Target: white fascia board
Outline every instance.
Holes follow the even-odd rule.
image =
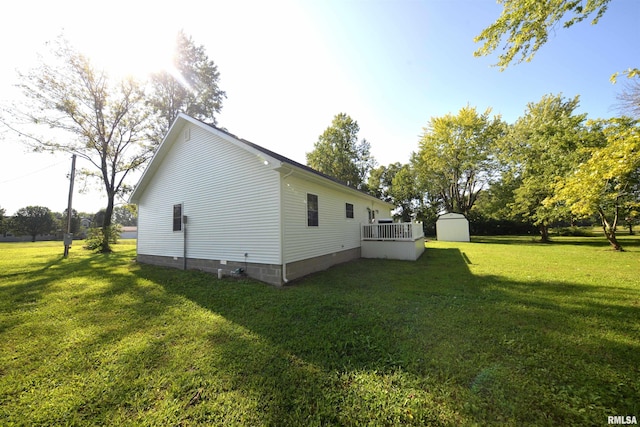
[[[346,192],[363,199],[387,205],[391,211],[397,207],[392,204],[353,188],[347,186],[323,177],[317,174],[288,163],[281,163],[282,166],[274,169],[285,175],[292,173],[295,173],[299,177],[315,183],[335,189],[342,192]]]

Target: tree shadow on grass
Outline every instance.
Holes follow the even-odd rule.
[[[0,293],[7,309],[12,311],[19,310],[23,304],[30,305],[36,303],[47,293],[52,291],[52,286],[77,277],[85,277],[89,275],[99,277],[113,275],[113,266],[122,264],[131,259],[131,254],[122,253],[97,253],[77,259],[60,257],[45,257],[42,263],[31,265],[27,270],[4,273],[0,273],[0,279],[3,283],[0,289]]]
[[[516,245],[558,245],[587,246],[605,249],[610,249],[611,247],[607,239],[602,235],[594,234],[594,236],[556,236],[552,235],[549,242],[542,242],[538,236],[474,236],[470,239],[474,243],[493,244]],[[636,235],[618,234],[618,240],[622,247],[626,249],[635,249],[640,248],[640,236]]]
[[[182,301],[151,284],[140,284],[130,270],[133,252],[129,251],[106,254],[87,254],[67,259],[52,258],[43,268],[39,265],[11,274],[12,283],[0,285],[3,315],[0,324],[0,361],[0,399],[5,407],[0,413],[0,423],[40,425],[116,425],[138,418],[141,424],[150,424],[144,416],[167,391],[155,392],[149,390],[150,384],[161,388],[165,378],[151,378],[148,372],[174,362],[169,353],[169,339],[164,334],[168,320],[164,317]],[[18,377],[23,380],[12,384]],[[166,401],[173,402],[173,396]]]
[[[369,371],[385,378],[401,372],[408,376],[405,386],[419,388],[469,422],[530,422],[537,419],[561,423],[599,422],[609,413],[632,413],[640,391],[631,381],[639,374],[640,359],[636,332],[640,308],[625,303],[629,290],[562,282],[514,282],[502,277],[473,275],[459,249],[431,249],[416,263],[385,260],[359,260],[312,275],[283,290],[248,281],[195,280],[191,283],[169,279],[159,281],[167,292],[185,297],[211,312],[247,329],[268,343],[269,359],[299,360],[309,369],[320,368],[309,384],[298,384],[297,389],[302,393],[326,387],[326,373],[337,372],[347,376]],[[268,371],[271,378],[266,382],[288,391],[287,378],[300,376],[286,368],[281,373]],[[233,371],[257,374],[265,365],[247,366],[242,363],[228,364]],[[278,402],[302,403],[283,390]],[[155,269],[143,267],[137,274],[148,279]],[[260,393],[268,396],[274,390],[266,386]],[[282,414],[273,407],[273,421]],[[247,383],[265,383],[254,378]],[[321,393],[327,406],[326,390]],[[434,408],[422,408],[423,414]],[[443,422],[436,416],[431,422]],[[302,404],[311,404],[303,397]]]
[[[35,425],[117,425],[123,423],[178,425],[192,423],[210,425],[265,425],[340,424],[334,416],[339,395],[324,393],[335,386],[320,369],[288,352],[240,324],[198,308],[177,289],[191,289],[193,302],[217,296],[210,294],[213,275],[192,271],[186,272],[132,264],[130,252],[106,254],[85,254],[80,259],[50,260],[44,269],[39,265],[15,274],[11,282],[0,288],[8,315],[1,323],[0,333],[6,342],[0,349],[0,360],[11,354],[0,373],[17,372],[11,377],[24,376],[23,385],[8,386],[0,380],[0,401],[22,402],[0,412],[2,423],[27,423]],[[253,282],[246,285],[271,292],[275,289]],[[238,296],[228,291],[226,301],[233,304]],[[37,404],[38,411],[27,411],[27,405]],[[239,282],[232,282],[229,291]]]
[[[515,281],[495,275],[474,275],[459,248],[429,248],[418,262],[360,259],[305,278],[284,290],[248,280],[221,280],[205,273],[131,264],[131,253],[97,254],[78,260],[63,261],[25,273],[22,281],[2,290],[26,310],[30,301],[19,302],[23,291],[37,299],[70,297],[63,311],[48,319],[52,346],[11,363],[41,358],[32,368],[44,386],[38,388],[47,408],[51,407],[51,393],[69,389],[72,397],[62,413],[40,412],[34,423],[112,424],[127,420],[144,424],[162,414],[164,424],[209,423],[213,424],[318,425],[400,424],[415,425],[504,423],[600,424],[609,414],[637,413],[640,393],[637,382],[640,350],[638,343],[638,294],[634,288],[549,281]],[[30,339],[25,348],[38,349],[38,339]],[[46,360],[58,364],[48,369]]]

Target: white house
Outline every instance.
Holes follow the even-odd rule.
[[[216,272],[221,268],[226,275],[241,268],[248,276],[278,285],[336,264],[361,257],[362,226],[374,222],[375,218],[388,218],[394,206],[343,184],[306,166],[185,115],[181,114],[174,122],[133,192],[130,202],[138,204],[138,229],[137,252],[139,262]],[[421,230],[411,240],[412,247]]]

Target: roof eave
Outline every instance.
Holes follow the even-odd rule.
[[[345,184],[319,174],[316,172],[309,172],[306,167],[301,168],[299,164],[296,163],[282,162],[280,166],[273,169],[282,173],[286,174],[292,171],[296,172],[300,175],[309,180],[326,185],[329,185],[337,190],[350,193],[361,198],[368,199],[373,202],[383,204],[388,206],[390,210],[395,209],[396,206],[358,189],[350,187]]]
[[[137,203],[145,188],[171,147],[172,143],[187,122],[213,133],[225,140],[254,154],[266,165],[277,171],[282,171],[285,164],[291,170],[295,170],[304,176],[312,180],[323,183],[364,198],[387,205],[391,209],[395,209],[396,206],[357,189],[350,187],[334,178],[328,176],[305,165],[301,164],[249,141],[240,138],[235,135],[184,114],[180,113],[175,119],[166,135],[134,189],[129,199],[131,203]]]

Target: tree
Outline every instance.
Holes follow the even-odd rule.
[[[52,213],[48,208],[40,206],[27,206],[27,207],[19,209],[11,220],[11,227],[14,232],[19,235],[28,235],[32,237],[32,242],[35,242],[37,235],[50,233],[54,230],[56,223],[55,219]]]
[[[594,14],[591,24],[596,24],[606,11],[608,4],[611,0],[590,0],[586,2],[573,0],[541,1],[517,0],[499,0],[504,6],[501,14],[495,22],[486,28],[473,40],[477,43],[483,42],[482,46],[474,53],[475,57],[488,55],[496,50],[506,38],[503,49],[503,53],[499,55],[498,66],[503,70],[514,61],[518,63],[531,60],[540,47],[548,41],[549,31],[555,29],[558,23],[564,20],[563,27],[568,28]]]
[[[118,206],[114,208],[113,218],[113,222],[120,225],[125,226],[137,226],[137,206],[135,205],[128,204],[126,205]]]
[[[620,112],[635,119],[640,119],[640,79],[637,78],[626,82],[622,90],[616,97],[618,101],[618,108]]]
[[[370,193],[376,197],[396,205],[400,210],[398,215],[404,223],[411,221],[412,217],[415,213],[421,195],[417,188],[415,172],[410,164],[402,164],[397,162],[386,166],[381,166],[372,170],[369,176],[367,187]]]
[[[6,211],[5,209],[0,207],[0,235],[3,235],[5,232],[5,230],[7,222],[5,219],[5,215]]]
[[[314,145],[314,150],[306,155],[308,165],[318,171],[335,178],[354,188],[363,189],[365,181],[369,172],[375,165],[375,161],[370,152],[370,143],[364,139],[358,141],[359,126],[357,122],[343,112],[334,116],[332,123],[319,137],[318,141]]]
[[[435,197],[440,200],[445,210],[464,214],[468,216],[480,192],[487,187],[496,175],[497,168],[494,153],[497,140],[502,137],[506,126],[499,116],[490,117],[490,108],[480,115],[473,106],[461,108],[457,115],[448,114],[442,117],[431,118],[419,143],[419,151],[413,158],[414,166],[417,171],[421,192],[430,194],[432,203],[436,204]]]
[[[403,222],[411,222],[414,213],[415,203],[420,197],[416,182],[415,172],[409,164],[404,164],[396,173],[392,180],[389,193],[394,203],[400,210],[399,216]]]
[[[41,62],[39,67],[26,74],[21,74],[21,87],[30,104],[12,111],[12,116],[19,124],[8,126],[26,139],[38,150],[58,151],[73,153],[90,164],[92,168],[79,171],[85,176],[97,178],[102,184],[107,196],[107,202],[105,220],[102,226],[104,235],[108,235],[115,198],[130,190],[125,181],[128,175],[139,168],[149,159],[153,152],[145,137],[149,122],[145,110],[144,93],[140,85],[131,78],[112,83],[105,71],[94,68],[90,59],[75,50],[63,39],[53,50],[53,61]],[[51,133],[39,134],[30,130],[29,124],[39,125],[37,129],[59,130],[62,134],[57,141],[47,136]],[[108,239],[104,239],[101,250],[107,252],[111,251]]]
[[[538,227],[543,242],[549,241],[548,229],[552,222],[568,217],[569,213],[564,205],[543,203],[554,194],[556,182],[565,176],[579,160],[580,148],[585,141],[582,126],[587,114],[574,115],[579,103],[579,96],[567,100],[560,95],[545,95],[539,102],[528,104],[525,114],[516,121],[500,144],[500,159],[504,166],[501,178],[513,188],[514,201],[508,205],[511,219],[523,219]]]
[[[191,37],[186,35],[181,29],[176,38],[176,43],[172,69],[152,74],[151,79],[152,90],[148,101],[155,114],[154,127],[152,133],[152,138],[158,145],[167,133],[169,128],[179,113],[183,112],[206,123],[216,125],[215,115],[220,112],[226,93],[219,88],[219,81],[220,75],[214,62],[209,59],[203,45],[197,46]]]
[[[474,52],[474,56],[486,56],[497,50],[506,36],[506,41],[502,47],[503,53],[499,55],[497,65],[503,70],[513,63],[529,62],[541,46],[548,41],[549,31],[554,30],[561,21],[564,28],[568,28],[593,16],[591,23],[595,25],[605,13],[611,0],[589,0],[585,2],[578,0],[537,1],[531,0],[498,0],[504,7],[498,19],[473,39],[475,43],[483,42],[482,46]],[[629,78],[640,75],[640,68],[630,68],[623,72]],[[618,73],[611,75],[611,79],[614,84]]]
[[[67,231],[68,223],[67,208],[62,213],[58,213],[54,214],[55,217],[58,223],[57,227],[64,233],[68,232]],[[72,209],[71,224],[71,228],[70,232],[74,234],[78,234],[80,230],[80,217],[78,213],[75,209]]]
[[[617,118],[591,123],[593,132],[601,133],[607,141],[605,145],[588,149],[589,156],[587,160],[580,163],[566,180],[557,182],[558,191],[555,197],[549,199],[547,203],[565,202],[575,215],[587,217],[596,212],[600,219],[604,234],[613,249],[619,251],[623,250],[616,237],[617,226],[624,213],[636,212],[640,207],[640,122],[627,118]]]
[[[390,193],[393,179],[398,172],[403,166],[401,163],[397,162],[386,166],[382,165],[371,170],[367,182],[367,187],[370,194],[382,200],[392,203],[393,198]]]
[[[486,219],[497,221],[512,217],[511,213],[510,207],[514,202],[514,190],[521,184],[520,180],[515,180],[507,174],[503,174],[500,179],[492,183],[488,189],[479,195],[478,199],[474,207],[475,215],[480,216]],[[512,220],[521,222],[521,218],[513,217]]]
[[[507,175],[503,174],[496,182],[492,182],[491,186],[480,194],[476,202],[469,218],[471,233],[481,235],[518,235],[535,233],[538,230],[530,222],[525,220],[521,215],[512,215],[511,208],[514,202],[514,191],[521,183],[518,179],[514,180]]]
[[[103,225],[105,221],[106,215],[106,210],[104,209],[100,209],[99,211],[94,214],[91,220],[92,226],[92,228],[101,228]]]

